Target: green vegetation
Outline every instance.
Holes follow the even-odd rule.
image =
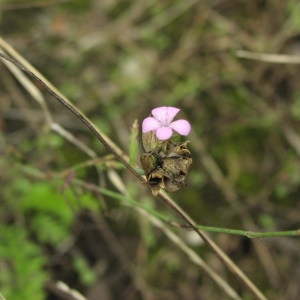
[[[193,125],[189,138],[193,161],[186,187],[171,195],[176,201],[196,222],[246,274],[266,297],[277,300],[281,299],[296,300],[299,294],[299,245],[299,229],[300,158],[300,127],[299,66],[295,63],[278,63],[277,58],[245,59],[237,51],[246,49],[251,54],[285,54],[290,59],[299,54],[299,20],[300,6],[297,0],[279,1],[243,0],[205,1],[156,0],[104,1],[89,0],[17,1],[0,0],[0,48],[5,49],[3,38],[77,106],[104,133],[127,154],[131,165],[140,172],[139,154],[143,152],[139,126],[155,106],[175,106],[180,108],[179,118],[187,119]],[[129,173],[83,125],[78,119],[62,106],[35,81],[32,86],[16,77],[0,60],[0,293],[6,300],[69,299],[72,292],[78,291],[88,299],[96,299],[98,290],[111,299],[252,299],[251,292],[235,278],[209,248],[185,226],[184,222],[158,198],[152,196],[150,190]],[[209,272],[209,266],[220,276],[227,289]],[[262,240],[254,238],[268,236],[268,232],[274,232],[273,237]],[[70,290],[62,290],[58,282],[66,284]]]

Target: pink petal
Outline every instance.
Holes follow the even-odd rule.
[[[170,127],[181,135],[183,135],[185,136],[189,134],[191,129],[191,126],[189,122],[185,120],[181,119],[173,122],[169,125]]]
[[[167,127],[162,127],[156,130],[156,135],[159,140],[165,140],[169,139],[172,135],[173,132],[171,128]]]
[[[156,119],[152,117],[148,117],[144,119],[142,125],[142,132],[145,133],[150,132],[148,131],[156,130],[161,127],[161,126],[160,122]]]
[[[162,124],[166,126],[170,124],[176,115],[180,110],[180,109],[174,107],[170,107],[162,106],[164,107],[159,107],[152,110],[152,113],[153,117],[160,121]]]

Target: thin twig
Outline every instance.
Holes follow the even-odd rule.
[[[58,295],[63,298],[67,299],[80,300],[87,300],[87,298],[85,297],[79,292],[78,291],[71,288],[65,283],[61,281],[56,281],[58,282],[48,282],[46,285],[46,287],[54,293]]]
[[[300,56],[298,55],[293,55],[277,54],[259,53],[248,51],[242,50],[238,50],[236,53],[237,57],[253,60],[255,60],[265,62],[281,64],[300,64]]]

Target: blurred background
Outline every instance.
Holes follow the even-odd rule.
[[[179,117],[190,121],[193,129],[189,137],[193,161],[186,186],[171,196],[201,225],[257,231],[280,231],[300,228],[300,173],[300,69],[298,56],[300,52],[300,3],[296,0],[279,1],[263,0],[123,0],[0,0],[0,36],[32,64],[82,111],[127,154],[131,129],[135,118],[140,124],[155,106],[174,106],[181,109]],[[0,291],[6,299],[75,299],[56,284],[60,281],[90,299],[231,299],[219,286],[156,226],[146,217],[118,197],[125,194],[174,220],[180,221],[176,215],[123,168],[74,116],[47,93],[41,85],[34,81],[34,87],[44,96],[40,104],[5,65],[0,63]],[[244,237],[210,233],[212,237],[269,299],[300,299],[300,242],[298,238],[286,237],[249,240]],[[250,293],[229,272],[208,248],[187,232],[164,225],[180,237],[244,299],[252,299]],[[285,54],[288,63],[260,56],[249,59],[244,57],[249,53]],[[69,140],[65,132],[73,135]]]

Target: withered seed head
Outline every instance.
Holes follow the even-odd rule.
[[[141,159],[142,168],[144,169],[148,183],[154,195],[157,195],[161,188],[168,192],[173,192],[177,191],[185,185],[185,179],[188,173],[188,171],[192,163],[191,153],[187,147],[188,141],[175,143],[169,140],[163,149],[158,146],[153,150],[142,154],[140,159]]]

